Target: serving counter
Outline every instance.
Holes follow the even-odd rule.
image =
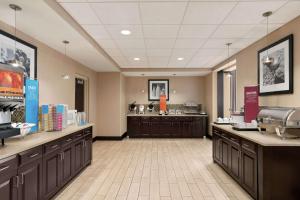
[[[52,132],[42,132],[29,135],[23,138],[13,138],[7,139],[5,146],[0,147],[0,188],[1,200],[44,199],[51,199],[58,191],[87,166],[91,164],[92,156],[92,128],[93,124],[88,124],[84,126],[74,126],[66,128],[62,131]]]
[[[246,190],[254,199],[265,200],[279,200],[286,199],[293,200],[300,199],[300,187],[299,183],[300,171],[300,161],[299,157],[300,153],[300,140],[298,139],[283,140],[274,134],[261,134],[257,131],[239,131],[233,130],[231,126],[227,125],[220,125],[212,124],[213,134],[213,161],[219,165]]]
[[[201,138],[207,135],[208,117],[207,115],[164,115],[152,114],[136,115],[132,114],[127,116],[127,132],[129,137],[138,138],[138,137],[149,138]]]

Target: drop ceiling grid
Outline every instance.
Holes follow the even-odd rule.
[[[259,18],[255,16],[248,18],[251,23],[243,24],[233,22],[228,19],[234,11],[237,6],[247,5],[247,3],[251,3],[249,5],[267,5],[278,2],[274,8],[275,13],[286,5],[291,1],[286,0],[282,1],[278,0],[254,1],[244,1],[240,0],[228,1],[225,0],[221,1],[149,1],[145,1],[86,1],[98,19],[105,30],[110,35],[110,39],[115,45],[117,47],[115,51],[120,51],[123,58],[128,62],[124,63],[118,63],[123,67],[137,67],[137,65],[133,64],[132,59],[126,52],[135,49],[132,46],[120,45],[122,41],[130,40],[130,36],[126,39],[115,39],[108,28],[111,24],[102,21],[101,17],[97,13],[93,5],[102,4],[112,5],[113,4],[124,4],[128,3],[132,4],[137,4],[138,10],[133,12],[138,12],[138,19],[134,18],[133,23],[126,23],[125,25],[133,25],[140,27],[142,34],[140,40],[141,44],[136,46],[137,49],[141,49],[141,51],[145,51],[145,62],[147,67],[151,66],[150,58],[156,57],[153,52],[164,51],[166,56],[169,49],[171,51],[167,58],[167,66],[162,65],[159,67],[175,67],[171,65],[175,52],[184,52],[185,49],[190,52],[193,50],[189,48],[178,48],[176,45],[179,40],[196,40],[201,38],[185,37],[181,37],[181,32],[185,26],[195,27],[194,28],[202,26],[202,28],[209,26],[214,26],[208,37],[204,38],[202,44],[197,47],[195,53],[183,62],[186,63],[181,67],[188,68],[194,59],[200,58],[199,53],[203,50],[209,50],[210,48],[205,47],[211,40],[216,42],[219,38],[229,42],[240,43],[239,48],[233,47],[232,52],[238,52],[240,48],[244,48],[260,38],[262,37],[260,36],[255,37],[252,42],[251,38],[246,38],[245,36],[260,25],[264,25],[263,21],[254,23],[250,20]],[[220,23],[189,23],[185,24],[187,12],[190,7],[191,3],[195,3],[199,5],[212,3],[230,3],[234,5],[222,20]],[[164,24],[156,23],[145,23],[146,20],[143,17],[143,12],[142,5],[149,5],[175,3],[181,3],[179,2],[186,3],[184,11],[179,24],[173,23]],[[165,27],[170,27],[175,25],[179,27],[174,35],[174,40],[171,38],[161,38],[149,33],[145,33],[145,28],[153,25],[156,29],[160,26]],[[225,27],[230,30],[230,25],[231,28],[244,26],[245,30],[245,35],[243,31],[235,36],[229,35],[231,37],[224,37],[225,34],[217,35],[217,31]],[[194,66],[192,67],[212,67],[211,65],[216,63],[211,59],[206,59],[213,61],[208,62],[210,66],[206,63],[201,66]],[[216,60],[226,59],[224,52],[217,55],[215,55]],[[112,25],[120,26],[124,25],[118,21]],[[162,46],[161,42],[163,39],[165,44],[170,43],[169,46]],[[223,47],[219,47],[215,49],[223,49]],[[108,51],[108,47],[103,49]],[[101,45],[101,41],[99,41],[100,47]],[[78,2],[79,4],[85,2]],[[147,19],[151,22],[151,20]],[[157,45],[155,46],[150,45]]]

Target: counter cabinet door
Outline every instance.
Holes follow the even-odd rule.
[[[0,178],[0,199],[3,200],[17,200],[17,194],[18,196],[17,189],[17,176],[16,178],[17,173],[17,169],[6,172],[6,175],[1,175]]]
[[[222,156],[222,139],[218,134],[214,133],[213,134],[213,153],[214,161],[220,164],[221,164]]]
[[[254,197],[258,196],[257,195],[257,155],[254,153],[243,149],[242,152],[241,156],[242,162],[242,173],[241,182],[243,187]]]
[[[84,147],[84,166],[86,166],[90,164],[92,159],[92,135],[90,135],[85,138]]]
[[[127,125],[128,133],[129,137],[134,137],[139,135],[140,129],[140,117],[129,117],[127,118],[128,120]]]
[[[43,193],[44,199],[49,199],[60,189],[61,183],[61,166],[63,157],[61,152],[60,149],[57,150],[51,153],[47,154],[43,157],[43,183],[44,188]]]
[[[73,177],[74,171],[74,165],[73,163],[75,159],[74,158],[75,154],[74,149],[74,145],[70,144],[71,145],[67,145],[62,148],[62,157],[63,157],[61,165],[61,181],[62,185],[64,185]]]
[[[18,170],[18,175],[20,179],[20,183],[18,189],[18,200],[37,200],[42,199],[42,184],[43,186],[42,177],[42,158],[35,160],[25,165],[20,167]]]
[[[222,153],[221,157],[222,165],[225,169],[225,170],[229,170],[230,156],[230,144],[226,139],[222,139],[221,145],[222,143],[221,149],[222,147],[221,153],[222,151],[221,155]]]
[[[82,139],[75,142],[74,145],[74,173],[76,174],[81,171],[82,168],[83,170],[84,164],[84,143],[85,141],[83,137]]]
[[[230,169],[230,174],[234,177],[232,178],[236,179],[239,183],[241,179],[241,149],[239,145],[240,144],[231,143],[230,148],[230,161],[229,165]]]

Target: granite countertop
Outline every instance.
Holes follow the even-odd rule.
[[[220,129],[224,130],[233,134],[239,136],[248,140],[256,143],[263,146],[299,146],[300,148],[300,139],[282,139],[275,134],[265,133],[267,134],[262,134],[257,131],[241,131],[233,130],[231,125],[217,125],[213,123],[212,122],[212,126],[214,126]]]
[[[10,138],[5,139],[5,146],[0,146],[0,159],[2,159],[19,153],[27,150],[47,143],[55,140],[73,133],[78,131],[95,125],[93,123],[89,123],[83,126],[70,126],[65,129],[61,131],[47,132],[41,132],[28,135],[23,138],[22,137]]]
[[[152,113],[138,114],[130,113],[126,115],[129,116],[144,116],[149,117],[147,116],[151,117],[150,116],[167,117],[206,117],[209,115],[205,115],[189,114],[174,114],[164,115],[160,115],[157,113]]]

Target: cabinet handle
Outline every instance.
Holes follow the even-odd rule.
[[[72,141],[72,138],[70,138],[65,141],[68,142]]]
[[[39,155],[39,153],[36,153],[31,155],[28,157],[33,158]]]
[[[20,184],[23,185],[24,183],[24,175],[25,174],[21,173],[21,180]]]
[[[230,140],[231,140],[235,142],[238,141],[236,139],[231,137]]]
[[[57,143],[56,145],[51,146],[51,149],[55,149],[54,148],[58,147]]]
[[[249,145],[244,143],[243,146],[247,148],[251,148],[250,147]]]
[[[7,165],[9,166],[5,166],[0,168],[0,172],[1,172],[9,168],[11,166]]]
[[[19,185],[19,176],[15,176],[16,178],[16,186],[18,189]]]

